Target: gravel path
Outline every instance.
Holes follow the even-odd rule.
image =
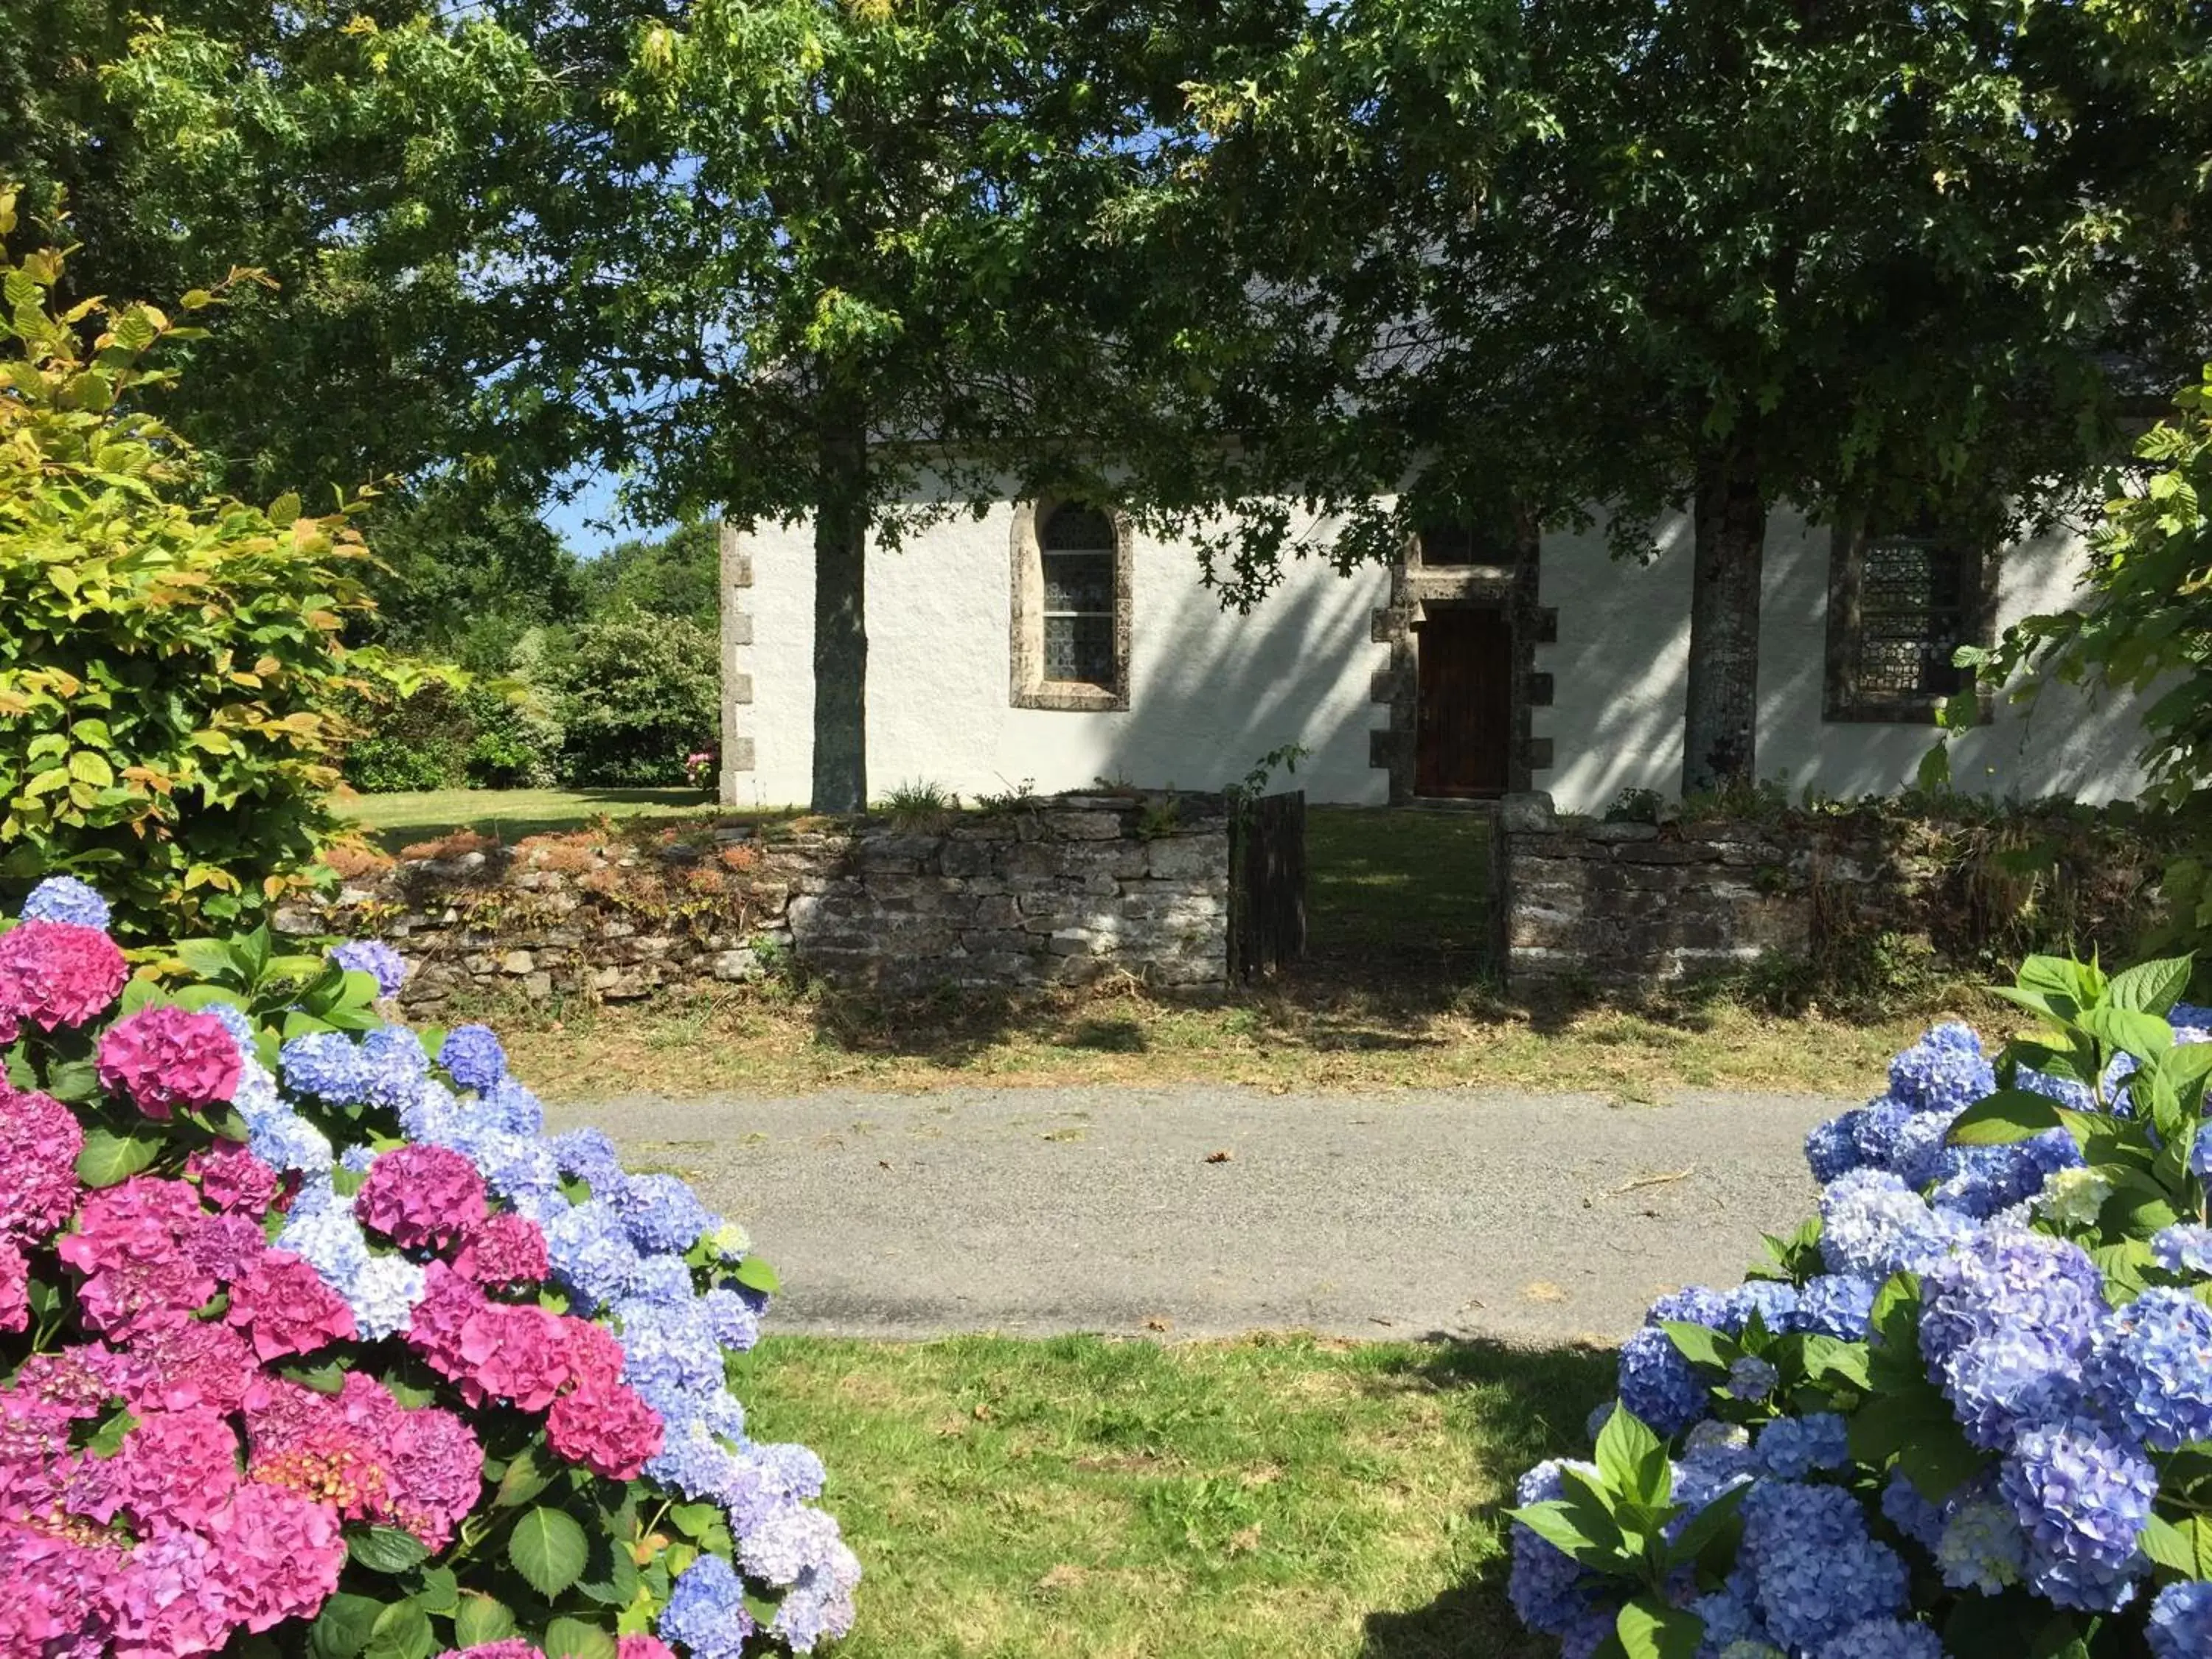
[[[1807,1130],[1847,1103],[1792,1096],[1686,1093],[1660,1105],[1611,1105],[1595,1097],[1463,1091],[1303,1097],[1194,1086],[1172,1089],[958,1090],[919,1094],[829,1093],[791,1099],[619,1100],[555,1109],[553,1127],[596,1122],[622,1142],[632,1166],[680,1171],[720,1210],[744,1222],[787,1285],[772,1323],[775,1330],[907,1338],[981,1329],[1031,1334],[1073,1330],[1209,1334],[1291,1327],[1351,1336],[1478,1335],[1519,1341],[1618,1340],[1657,1292],[1694,1279],[1731,1283],[1758,1252],[1760,1232],[1793,1230],[1815,1194],[1800,1152]]]

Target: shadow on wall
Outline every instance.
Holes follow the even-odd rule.
[[[1212,605],[1183,605],[1167,613],[1166,634],[1139,647],[1131,712],[1106,724],[1097,738],[1097,775],[1143,787],[1212,790],[1240,781],[1264,755],[1293,742],[1310,750],[1292,776],[1278,769],[1269,787],[1305,787],[1314,801],[1377,801],[1386,788],[1383,773],[1370,766],[1369,732],[1385,723],[1385,709],[1371,701],[1371,674],[1385,659],[1369,635],[1365,610],[1359,611],[1355,635],[1333,577],[1330,586],[1308,581],[1272,596],[1249,617],[1218,611]],[[1164,618],[1156,611],[1148,619],[1156,630]]]

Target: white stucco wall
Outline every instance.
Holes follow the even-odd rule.
[[[1555,765],[1534,777],[1563,811],[1599,811],[1630,787],[1679,793],[1686,672],[1691,542],[1687,520],[1676,518],[1659,528],[1660,556],[1645,568],[1611,559],[1601,531],[1544,540],[1540,603],[1558,609],[1558,642],[1537,648],[1538,669],[1553,675],[1554,707],[1533,711],[1534,734],[1553,739]],[[1808,787],[1843,799],[1910,787],[1935,733],[1928,726],[1823,720],[1829,530],[1784,508],[1770,520],[1763,582],[1757,775],[1785,781],[1794,797]],[[2000,702],[1990,724],[1952,740],[1953,781],[1962,790],[2028,799],[2062,795],[2095,803],[2134,795],[2142,786],[2135,701],[2051,684],[2027,710]],[[2066,605],[2082,568],[2079,540],[2057,532],[2005,550],[1999,568],[1999,625]]]
[[[1369,731],[1385,723],[1386,710],[1370,701],[1372,677],[1388,653],[1370,639],[1371,612],[1388,599],[1389,574],[1376,568],[1344,579],[1317,560],[1294,564],[1279,587],[1249,615],[1226,614],[1202,584],[1194,552],[1138,535],[1133,549],[1132,698],[1127,712],[1045,711],[1010,707],[1009,580],[1012,507],[1000,503],[979,520],[963,517],[913,536],[899,552],[871,548],[866,573],[870,643],[867,742],[871,793],[879,798],[901,783],[925,781],[969,798],[1030,782],[1040,792],[1087,787],[1101,776],[1153,787],[1213,789],[1240,778],[1262,754],[1294,742],[1311,750],[1295,779],[1316,800],[1379,803],[1387,797],[1386,775],[1370,767]],[[753,643],[746,653],[755,699],[738,725],[754,740],[755,769],[738,781],[742,805],[803,804],[811,787],[811,532],[803,526],[748,532]]]

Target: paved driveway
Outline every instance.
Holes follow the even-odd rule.
[[[555,1127],[596,1122],[622,1142],[631,1164],[684,1173],[714,1206],[745,1224],[786,1284],[771,1328],[900,1338],[972,1330],[1222,1333],[1296,1327],[1349,1336],[1480,1335],[1521,1341],[1618,1340],[1656,1293],[1691,1280],[1734,1283],[1765,1232],[1792,1231],[1815,1195],[1799,1150],[1807,1130],[1849,1103],[1786,1096],[1688,1093],[1658,1105],[1612,1105],[1595,1097],[1465,1091],[1303,1097],[1203,1086],[1166,1089],[961,1090],[918,1094],[830,1093],[791,1099],[623,1100],[554,1109]]]

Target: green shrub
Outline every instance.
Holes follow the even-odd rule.
[[[718,641],[707,630],[681,617],[631,616],[587,624],[573,630],[565,655],[547,663],[548,685],[565,733],[562,751],[562,781],[576,785],[635,787],[684,783],[686,755],[712,745],[720,724]]]
[[[475,732],[463,695],[443,679],[429,679],[408,692],[384,686],[361,692],[348,706],[352,734],[343,754],[343,769],[346,781],[362,793],[375,793],[460,787],[466,782],[466,767]]]
[[[472,732],[464,763],[468,784],[481,788],[547,787],[556,783],[564,732],[547,696],[537,688],[521,681],[469,686],[460,698]]]
[[[138,392],[175,378],[144,364],[163,342],[198,337],[149,305],[88,303],[58,317],[50,301],[64,262],[49,251],[12,260],[0,243],[8,354],[0,360],[0,888],[19,894],[38,876],[64,871],[94,876],[115,903],[117,929],[128,937],[251,925],[290,888],[312,881],[320,849],[340,829],[325,802],[337,775],[338,702],[355,680],[338,635],[349,616],[369,608],[355,570],[364,555],[344,514],[305,518],[295,496],[263,509],[230,499],[185,499],[197,462],[189,445],[153,417],[130,406]],[[15,229],[13,192],[0,190],[0,239]],[[197,311],[214,296],[195,290],[182,303]],[[79,331],[88,318],[100,329],[88,343]]]

